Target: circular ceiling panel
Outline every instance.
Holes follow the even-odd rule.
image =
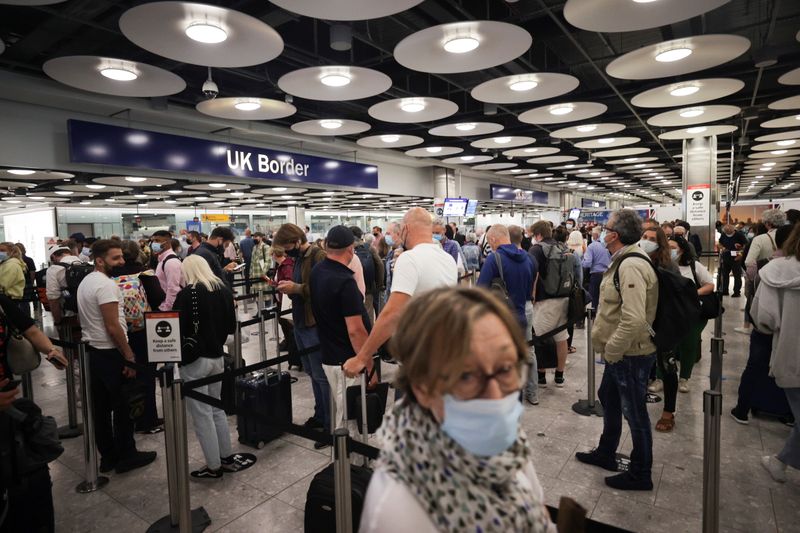
[[[755,151],[779,151],[789,149],[789,148],[794,149],[800,147],[800,137],[797,139],[792,139],[754,145],[750,148]],[[781,154],[772,154],[776,156]]]
[[[607,110],[607,106],[601,103],[589,102],[566,102],[537,107],[520,114],[517,118],[522,122],[532,124],[554,124],[571,122],[588,119],[599,115],[603,113]]]
[[[430,146],[426,147],[417,148],[406,151],[404,154],[415,157],[436,157],[447,156],[462,153],[464,149],[456,147]]]
[[[762,123],[759,127],[766,128],[787,128],[800,126],[800,114],[788,116],[767,121]]]
[[[508,169],[513,168],[518,166],[517,163],[511,163],[509,162],[503,163],[497,162],[499,163],[493,163],[481,164],[470,167],[474,170],[495,170]]]
[[[198,183],[185,186],[184,188],[193,191],[212,191],[221,192],[232,190],[245,190],[249,188],[247,185],[221,182],[215,182],[211,183]]]
[[[645,147],[634,147],[630,148],[626,148],[614,149],[605,151],[601,151],[593,153],[593,156],[606,158],[607,157],[620,157],[633,156],[650,152],[650,149]]]
[[[378,95],[388,90],[392,84],[392,80],[386,75],[376,70],[360,67],[340,65],[341,66],[324,66],[312,67],[296,70],[283,75],[277,82],[280,89],[289,94],[303,98],[321,101],[343,101],[360,99]]]
[[[793,161],[797,159],[795,156],[800,155],[800,149],[783,149],[781,150],[777,150],[777,154],[773,152],[759,153],[750,153],[747,158],[756,159],[769,159],[776,162],[786,162]]]
[[[129,187],[141,187],[174,185],[175,180],[159,178],[128,176],[106,176],[108,177],[93,178],[94,183],[114,186]],[[170,194],[177,194],[174,192],[170,192]]]
[[[31,181],[40,181],[61,180],[66,181],[75,178],[73,174],[61,172],[56,172],[28,169],[6,169],[4,170],[0,170],[0,179],[7,179],[12,180],[23,179]]]
[[[583,0],[568,0],[564,7],[564,16],[570,24],[580,29],[597,32],[625,32],[665,26],[697,16],[717,8],[729,2],[731,0],[671,0],[667,2],[654,2],[650,0]]]
[[[254,189],[250,193],[265,195],[287,195],[285,196],[298,195],[304,193],[308,190],[304,188],[276,186],[273,187]]]
[[[34,188],[36,184],[32,183],[20,182],[14,181],[10,181],[2,180],[0,183],[0,188],[17,189]]]
[[[338,135],[349,135],[361,133],[370,129],[372,127],[367,123],[355,120],[337,119],[331,119],[312,120],[295,123],[291,127],[292,130],[298,133],[309,135],[335,136]]]
[[[552,155],[558,153],[561,149],[553,147],[531,147],[527,148],[508,150],[503,152],[503,156],[514,157],[528,157]]]
[[[413,123],[426,122],[443,119],[452,115],[458,111],[458,105],[448,100],[430,97],[411,97],[392,99],[372,105],[368,110],[369,115],[381,121],[397,123]]]
[[[461,155],[463,156],[453,157],[447,158],[442,160],[442,163],[455,164],[469,164],[485,162],[494,159],[492,156],[484,155]]]
[[[800,66],[784,74],[778,78],[778,83],[785,85],[800,85]]]
[[[625,165],[633,163],[643,163],[647,162],[656,161],[659,159],[656,157],[628,157],[628,158],[612,160],[606,161],[607,164],[616,165]]]
[[[412,146],[420,144],[424,142],[424,138],[412,135],[396,134],[384,134],[382,135],[374,135],[360,138],[356,141],[358,145],[370,148],[400,148]]]
[[[585,124],[558,129],[550,133],[550,136],[556,138],[582,138],[608,135],[619,132],[625,129],[625,125],[616,123],[608,123],[590,124]]]
[[[645,91],[633,97],[631,103],[636,106],[647,108],[675,107],[694,104],[722,98],[740,91],[746,85],[741,80],[728,78],[712,78],[673,83]]]
[[[532,41],[531,35],[521,27],[507,23],[495,21],[465,21],[438,25],[421,30],[406,37],[398,43],[393,52],[395,60],[402,65],[412,70],[431,73],[456,73],[476,71],[501,65],[516,59],[530,48]]]
[[[203,114],[220,118],[235,120],[273,120],[293,115],[297,110],[294,105],[279,100],[250,97],[226,97],[206,100],[198,103],[195,108]]]
[[[302,15],[323,20],[352,21],[374,19],[396,14],[418,5],[423,0],[327,0],[323,1],[315,0],[269,0],[274,4],[288,11]]]
[[[665,140],[678,140],[715,135],[724,135],[736,131],[739,127],[732,125],[715,125],[711,126],[700,126],[668,131],[660,134],[658,138]]]
[[[768,142],[784,140],[795,139],[800,138],[800,129],[778,133],[770,134],[758,137],[754,140],[757,142]],[[800,123],[797,125],[800,126]]]
[[[638,143],[641,139],[638,137],[604,137],[575,143],[575,148],[586,149],[593,149],[617,147]]]
[[[489,122],[462,122],[443,125],[432,128],[428,131],[429,134],[437,136],[456,137],[462,137],[480,135],[486,135],[498,132],[504,129],[503,125]]]
[[[800,95],[796,95],[778,100],[769,104],[768,107],[775,110],[789,110],[796,109],[800,108]]]
[[[717,66],[737,58],[749,49],[751,43],[747,38],[736,35],[712,34],[672,40],[642,47],[617,58],[606,67],[606,72],[613,77],[620,79],[638,80],[662,78],[682,75]]]
[[[172,95],[183,91],[186,87],[184,80],[169,71],[143,63],[99,56],[65,56],[46,61],[42,67],[45,73],[54,80],[69,86],[92,92],[117,96],[132,97],[151,97]]]
[[[711,122],[726,119],[736,115],[741,111],[740,107],[727,105],[710,105],[704,106],[700,105],[691,107],[672,110],[655,115],[648,119],[647,123],[654,126],[665,127],[676,127]]]
[[[185,63],[213,67],[241,67],[262,64],[274,59],[282,53],[284,46],[283,40],[273,28],[256,18],[234,10],[205,4],[171,1],[144,3],[128,10],[119,19],[120,30],[130,41],[144,49],[161,56]]]
[[[112,186],[94,183],[84,184],[62,185],[56,186],[55,189],[60,190],[65,190],[79,192],[86,192],[92,194],[119,192],[128,192],[132,190],[130,187],[126,187]]]
[[[537,158],[528,159],[526,162],[530,164],[549,164],[562,163],[579,160],[579,158],[575,156],[565,155],[552,155],[554,156],[535,157]]]
[[[472,89],[471,96],[475,99],[482,102],[500,104],[510,104],[537,101],[564,95],[574,90],[579,84],[579,80],[573,76],[557,73],[542,72],[538,73],[517,74],[494,79],[480,84]]]
[[[532,144],[536,142],[536,139],[532,137],[522,136],[498,136],[496,137],[481,139],[471,142],[470,145],[476,148],[489,148],[493,149],[512,148]]]

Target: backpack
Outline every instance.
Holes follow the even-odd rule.
[[[130,330],[139,330],[144,328],[145,322],[144,314],[151,310],[149,306],[143,284],[139,278],[139,273],[118,276],[110,278],[116,283],[122,294],[123,298],[124,314]]]
[[[499,255],[499,252],[495,252],[493,256],[497,265],[499,275],[491,279],[489,290],[502,301],[508,305],[513,310],[515,310],[514,305],[509,296],[507,287],[503,273],[502,261]]]
[[[80,261],[76,261],[72,263],[67,263],[57,262],[52,264],[64,267],[65,273],[66,290],[64,291],[63,304],[63,308],[77,313],[78,309],[77,295],[79,286],[83,279],[95,270],[94,265]]]
[[[39,301],[43,306],[46,311],[50,312],[50,306],[49,301],[46,294],[46,274],[48,269],[46,268],[36,271],[35,275],[36,285],[36,291]]]
[[[354,249],[356,255],[359,259],[362,265],[365,284],[367,294],[373,293],[376,286],[375,271],[375,266],[373,261],[373,257],[367,245],[365,244],[361,244]]]
[[[574,275],[573,258],[572,254],[568,254],[565,249],[555,244],[542,243],[539,243],[546,259],[546,265],[541,274],[542,284],[544,295],[549,298],[569,297],[572,293],[574,284]]]
[[[41,409],[31,400],[22,398],[14,400],[13,405],[0,415],[0,475],[0,487],[14,487],[28,475],[40,469],[45,468],[48,463],[58,458],[64,451],[58,436],[58,427],[53,417],[43,415]]]
[[[666,353],[674,350],[690,331],[691,327],[701,319],[701,311],[695,282],[684,277],[680,274],[654,265],[650,260],[637,254],[624,255],[619,261],[613,276],[614,287],[620,294],[619,267],[623,261],[631,257],[637,257],[648,262],[656,274],[658,282],[658,292],[659,296],[655,319],[650,332],[651,338],[660,353]]]

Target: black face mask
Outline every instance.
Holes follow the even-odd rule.
[[[300,256],[300,250],[297,246],[296,248],[290,250],[286,250],[286,255],[293,258],[299,258]]]

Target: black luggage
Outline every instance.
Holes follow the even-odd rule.
[[[335,492],[334,464],[332,463],[315,475],[309,487],[305,508],[304,529],[305,533],[331,533],[336,531]],[[358,531],[362,511],[367,489],[372,473],[371,469],[361,466],[351,465],[350,473],[352,501],[353,531]]]
[[[771,357],[773,335],[764,334],[756,330],[751,333],[750,357],[757,357],[764,361],[763,367],[764,372],[758,376],[752,395],[750,403],[751,412],[755,415],[768,415],[780,418],[793,418],[792,412],[783,389],[777,386],[774,378],[769,376],[768,363]]]
[[[388,396],[389,387],[389,383],[378,382],[373,386],[367,386],[366,394],[361,394],[361,385],[350,386],[346,388],[346,396],[348,420],[356,420],[358,431],[363,434],[364,430],[362,421],[363,417],[362,406],[362,398],[365,397],[366,407],[367,433],[372,434],[380,427],[385,413]],[[374,361],[373,369],[366,381],[370,383],[375,373],[379,368],[380,358]]]
[[[237,426],[240,443],[259,449],[269,442],[280,436],[282,432],[273,427],[261,418],[257,418],[246,413],[251,412],[281,424],[292,424],[292,410],[291,377],[289,373],[270,369],[265,374],[261,372],[238,379],[235,386],[237,408],[242,410],[245,414],[237,415]]]

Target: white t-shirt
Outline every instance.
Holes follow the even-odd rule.
[[[713,277],[702,263],[695,261],[695,270],[697,278],[697,282],[702,286],[706,284],[713,283]],[[692,271],[690,266],[679,266],[680,273],[684,277],[694,281]]]
[[[118,302],[118,319],[123,331],[127,332],[127,325],[125,317],[123,296],[116,283],[107,276],[99,272],[95,271],[85,277],[78,288],[78,304],[79,318],[82,330],[82,339],[88,342],[93,347],[99,349],[110,349],[116,347],[105,327],[100,305],[112,302]]]
[[[54,264],[47,269],[46,276],[46,295],[48,300],[53,301],[62,298],[63,292],[66,288],[66,267]],[[75,262],[82,262],[80,258],[72,255],[68,255],[61,257],[59,263],[71,264]],[[74,316],[75,312],[64,310],[64,316]]]
[[[393,273],[391,291],[404,293],[413,296],[431,290],[444,287],[456,286],[458,278],[458,267],[452,256],[444,251],[439,244],[417,244],[413,249],[403,252],[396,261]]]

